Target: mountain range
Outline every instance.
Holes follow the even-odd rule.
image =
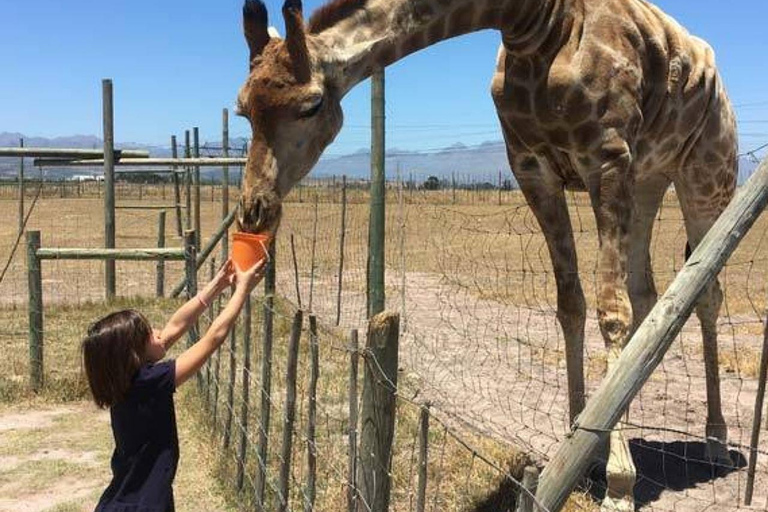
[[[454,178],[460,183],[477,182],[497,183],[500,171],[504,180],[511,178],[505,145],[502,141],[490,141],[477,145],[469,146],[459,143],[441,149],[426,151],[410,151],[391,148],[387,151],[386,162],[387,175],[392,179],[400,172],[403,179],[422,181],[429,176],[436,176],[444,181]],[[323,155],[309,176],[319,178],[346,175],[351,178],[364,178],[370,175],[370,151],[366,149],[343,155]],[[102,139],[92,135],[75,135],[52,138],[28,137],[18,133],[0,132],[0,147],[17,147],[22,136],[26,146],[36,147],[102,148]],[[46,170],[46,176],[56,179],[65,178],[74,174],[99,174],[101,169],[59,169],[51,168]],[[154,157],[169,157],[171,152],[169,148],[135,143],[119,144],[122,149],[146,149]],[[0,158],[0,179],[10,179],[16,176],[18,169],[18,158]],[[757,167],[757,163],[751,158],[741,158],[739,168],[739,183],[743,182]],[[215,168],[204,168],[202,176],[215,178],[220,170]],[[230,147],[244,147],[245,139],[230,140]],[[221,142],[212,142],[204,145],[215,147],[220,146]]]

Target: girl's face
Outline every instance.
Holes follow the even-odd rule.
[[[152,330],[146,349],[146,358],[148,362],[154,363],[161,360],[166,355],[166,349],[164,344],[161,339],[159,330],[153,329]]]

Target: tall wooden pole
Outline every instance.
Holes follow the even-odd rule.
[[[181,196],[178,170],[176,166],[172,166],[172,177],[174,185],[174,199],[176,214],[176,226],[177,234],[179,237],[183,236],[182,220],[181,215]],[[177,159],[178,155],[177,140],[175,134],[171,138],[171,150],[173,159]]]
[[[103,140],[104,162],[104,186],[105,190],[104,199],[105,239],[104,248],[109,249],[115,248],[115,196],[114,173],[114,128],[113,105],[113,85],[111,79],[103,79],[102,84],[103,110]],[[116,292],[115,260],[108,258],[105,262],[105,294],[108,301],[114,299]]]
[[[24,227],[24,209],[25,211],[24,202],[24,158],[20,158],[20,163],[18,179],[19,193],[19,204],[18,221],[18,225],[19,237],[23,231]],[[23,148],[24,146],[24,139],[20,137],[19,142],[20,147]]]
[[[201,228],[200,205],[201,200],[200,179],[200,167],[195,165],[194,170],[194,227],[196,234],[196,245],[199,249],[201,246]],[[194,158],[200,158],[199,137],[199,127],[193,127],[193,154]]]
[[[229,166],[225,164],[222,168],[222,219],[226,219],[229,214]],[[228,111],[225,107],[222,112],[222,155],[225,159],[229,157],[229,118]],[[222,240],[221,249],[221,261],[223,262],[227,260],[229,252],[228,236],[224,236]]]
[[[191,178],[191,169],[187,166],[185,170],[186,214],[186,230],[192,230],[192,201]],[[185,129],[185,158],[191,158],[190,137],[190,131]]]
[[[385,292],[384,288],[385,270],[384,254],[385,250],[385,104],[385,76],[383,68],[375,71],[372,77],[371,105],[372,121],[371,177],[369,238],[367,304],[368,316],[371,317],[383,311],[385,306]]]

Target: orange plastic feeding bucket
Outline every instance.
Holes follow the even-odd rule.
[[[231,254],[231,258],[241,270],[246,270],[250,268],[261,260],[267,257],[268,248],[271,241],[271,237],[268,233],[256,234],[238,232],[233,234],[233,238]]]

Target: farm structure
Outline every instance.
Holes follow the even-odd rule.
[[[752,433],[760,426],[766,250],[763,241],[766,167],[764,163],[699,249],[686,262],[683,219],[673,190],[668,190],[655,220],[650,252],[658,289],[672,295],[661,299],[609,377],[600,384],[606,362],[596,317],[588,317],[585,348],[588,407],[575,424],[569,419],[564,339],[556,317],[555,282],[544,239],[522,194],[515,190],[471,191],[465,195],[407,187],[400,179],[384,190],[382,200],[389,204],[385,247],[387,312],[369,320],[367,265],[368,192],[338,179],[296,189],[284,202],[285,213],[265,291],[254,296],[228,346],[212,360],[198,380],[202,417],[221,444],[223,475],[241,502],[263,510],[474,510],[500,509],[515,500],[522,509],[557,510],[568,495],[570,509],[594,509],[605,490],[601,476],[592,474],[578,493],[570,493],[625,408],[629,411],[623,425],[639,472],[634,504],[660,510],[730,510],[736,508],[766,508],[766,444]],[[28,374],[39,393],[83,393],[73,342],[62,317],[76,304],[100,311],[118,304],[143,304],[159,311],[173,306],[173,299],[154,299],[165,280],[175,285],[170,295],[192,290],[227,252],[226,234],[234,219],[228,187],[202,184],[194,167],[243,161],[194,158],[147,161],[147,165],[184,168],[185,187],[173,187],[174,202],[168,205],[162,184],[126,184],[115,187],[112,202],[130,197],[132,204],[113,217],[116,250],[160,259],[187,256],[185,269],[119,261],[115,266],[112,292],[102,264],[69,260],[86,258],[88,251],[61,249],[90,247],[90,256],[113,261],[119,254],[104,252],[92,226],[100,224],[111,178],[95,184],[97,194],[45,196],[46,182],[40,179],[37,203],[22,226],[30,237],[28,262],[12,257],[2,288],[2,336],[17,353],[25,350],[18,333],[35,331],[43,337],[29,358],[9,358],[3,384],[8,393],[22,393]],[[697,320],[686,321],[696,295],[728,259],[721,276],[725,300],[717,328],[721,343],[720,375],[733,465],[714,464],[705,456],[705,374]],[[587,196],[574,192],[567,197],[586,300],[593,310],[598,295],[597,232]],[[19,307],[40,291],[42,329],[18,316]],[[50,345],[74,362],[70,368],[46,370],[39,355]],[[175,211],[177,223],[186,222],[185,251],[157,249],[161,245],[183,245],[178,229],[165,223],[165,210]],[[16,202],[2,200],[0,206],[11,219]],[[2,236],[12,242],[18,231],[7,225]],[[538,496],[532,482],[543,467]],[[364,349],[356,331],[368,328]],[[42,247],[35,246],[36,229],[42,230]],[[120,159],[124,165],[139,166],[141,161]],[[664,328],[665,338],[650,332]]]

